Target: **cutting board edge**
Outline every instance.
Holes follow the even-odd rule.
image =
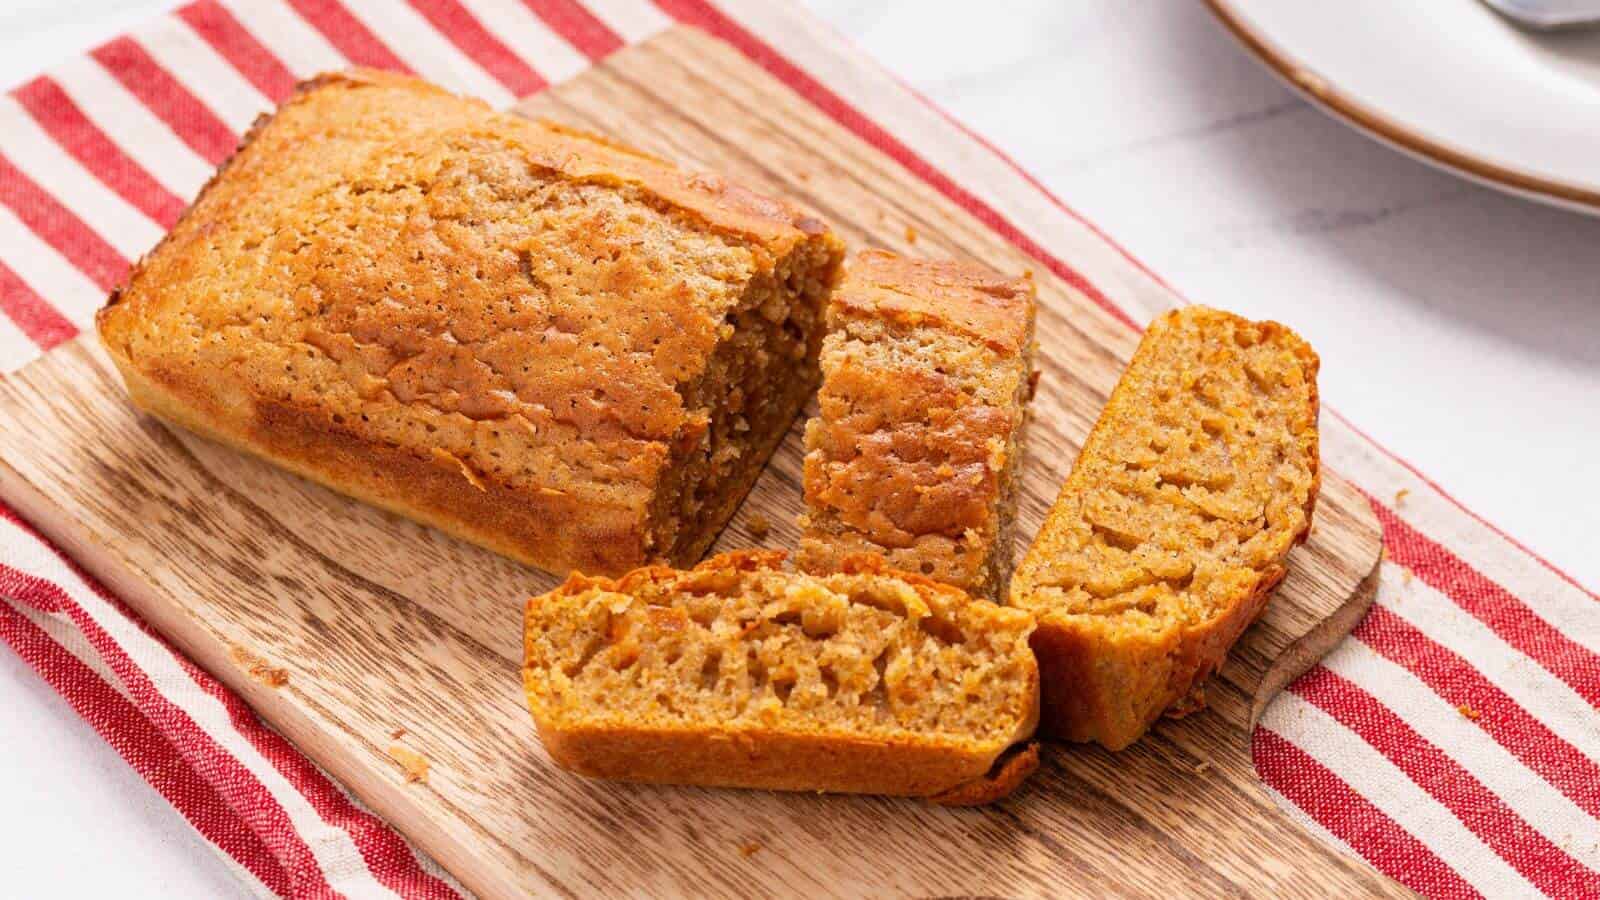
[[[179,652],[241,697],[254,713],[312,759],[391,826],[422,847],[457,880],[479,897],[513,900],[524,895],[504,885],[495,867],[473,852],[473,846],[436,822],[433,812],[420,803],[396,770],[373,763],[362,753],[339,752],[335,733],[357,744],[356,736],[344,729],[323,729],[318,720],[333,718],[296,695],[293,683],[269,688],[249,672],[248,666],[233,657],[231,641],[179,606],[162,602],[155,586],[139,576],[135,566],[121,557],[76,517],[66,516],[0,455],[0,495],[32,528],[52,542],[83,570],[121,600]],[[43,362],[48,354],[30,363],[25,369]]]

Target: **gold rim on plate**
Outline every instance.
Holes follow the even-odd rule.
[[[1417,132],[1343,93],[1315,73],[1298,63],[1247,24],[1242,16],[1224,0],[1205,0],[1212,12],[1245,47],[1282,78],[1310,99],[1361,130],[1404,151],[1473,179],[1535,199],[1600,215],[1600,192],[1579,187],[1513,169],[1475,157]]]

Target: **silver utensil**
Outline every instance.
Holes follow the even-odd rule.
[[[1544,30],[1600,24],[1600,0],[1482,0],[1485,4],[1522,27]]]

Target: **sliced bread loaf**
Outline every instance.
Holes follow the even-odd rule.
[[[815,385],[824,306],[842,256],[841,241],[809,213],[711,175],[687,171],[599,137],[502,113],[414,78],[358,69],[309,81],[250,133],[162,243],[143,259],[97,317],[100,334],[138,406],[354,496],[562,575],[572,569],[618,574],[651,562],[690,564],[702,556],[757,476]]]

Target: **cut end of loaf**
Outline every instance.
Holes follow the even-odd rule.
[[[1031,732],[1036,720],[1037,671],[1027,644],[1032,619],[1018,611],[971,599],[958,590],[888,569],[879,557],[852,557],[832,576],[812,576],[785,570],[781,551],[724,553],[687,572],[648,567],[615,581],[574,576],[558,590],[528,601],[524,674],[529,703],[548,751],[558,762],[583,774],[626,780],[930,796],[984,775],[1003,750]]]
[[[702,557],[753,484],[817,384],[825,306],[839,274],[843,245],[831,231],[808,235],[768,271],[753,277],[738,301],[724,316],[721,340],[700,375],[680,388],[685,407],[693,412],[692,424],[676,447],[651,508],[651,556],[678,566],[692,565]]]
[[[1162,713],[1214,670],[1238,635],[1258,615],[1272,587],[1283,577],[1283,557],[1307,535],[1319,482],[1316,375],[1318,358],[1297,335],[1277,323],[1249,321],[1218,310],[1190,306],[1154,321],[1097,423],[1045,524],[1012,582],[1011,604],[1034,613],[1041,625],[1033,640],[1044,675],[1044,726],[1049,733],[1118,748],[1137,738]]]

